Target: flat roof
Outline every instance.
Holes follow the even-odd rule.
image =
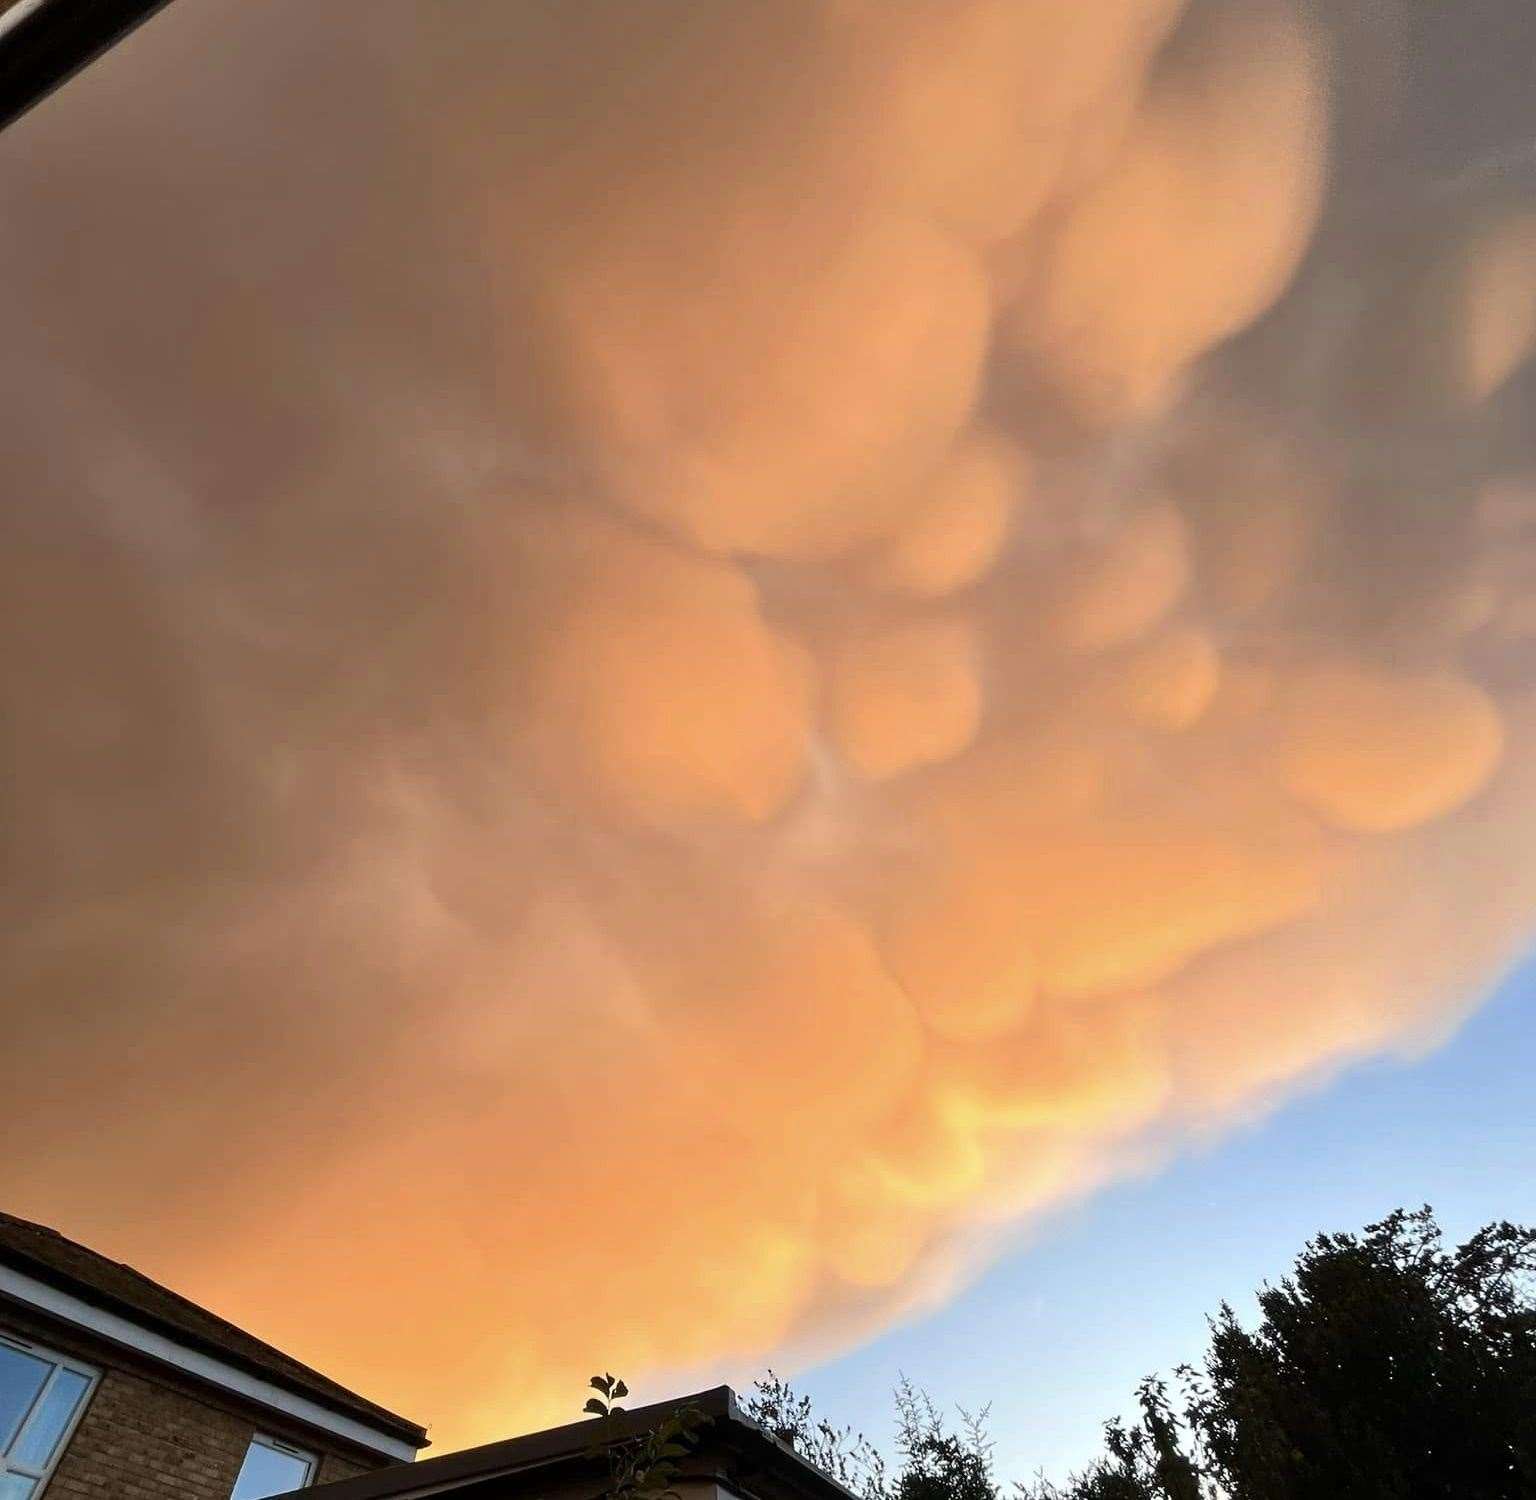
[[[390,1469],[384,1469],[301,1492],[318,1500],[408,1500],[415,1496],[449,1494],[504,1478],[563,1465],[591,1465],[596,1471],[596,1457],[605,1447],[648,1432],[670,1413],[691,1405],[704,1415],[707,1424],[698,1431],[698,1446],[703,1453],[724,1448],[737,1454],[759,1481],[765,1477],[814,1500],[858,1500],[857,1496],[741,1410],[733,1391],[725,1385],[631,1410],[609,1420],[591,1418]]]

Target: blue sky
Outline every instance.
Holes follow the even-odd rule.
[[[1318,1230],[1356,1228],[1400,1205],[1433,1203],[1448,1234],[1458,1237],[1491,1218],[1536,1219],[1536,959],[1518,969],[1444,1047],[1418,1061],[1379,1060],[1360,1067],[1150,1179],[1122,1184],[1044,1223],[1030,1240],[944,1309],[797,1380],[830,1418],[855,1424],[883,1443],[889,1434],[889,1388],[903,1370],[942,1402],[992,1406],[1000,1477],[1025,1477],[1040,1467],[1057,1478],[1095,1453],[1100,1421],[1125,1406],[1140,1376],[1197,1355],[1203,1346],[1204,1318],[1225,1297],[1246,1314],[1254,1287],[1283,1273],[1303,1240]]]

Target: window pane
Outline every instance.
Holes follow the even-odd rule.
[[[260,1500],[303,1487],[309,1482],[312,1461],[302,1455],[281,1450],[260,1441],[252,1441],[230,1500]]]
[[[13,1474],[0,1474],[0,1500],[30,1500],[37,1488],[38,1481]]]
[[[52,1364],[0,1342],[0,1452],[8,1447],[52,1368]],[[0,1487],[0,1500],[9,1500],[9,1494]]]
[[[79,1405],[90,1383],[86,1377],[72,1370],[61,1369],[11,1453],[11,1461],[21,1467],[44,1469],[50,1463],[59,1440]]]

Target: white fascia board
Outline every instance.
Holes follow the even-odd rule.
[[[103,1309],[8,1266],[0,1265],[0,1293],[234,1394],[399,1462],[414,1462],[418,1452],[411,1444],[277,1385]]]

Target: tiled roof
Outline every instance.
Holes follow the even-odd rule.
[[[90,1303],[259,1376],[419,1448],[427,1444],[426,1432],[417,1424],[384,1409],[130,1267],[91,1250],[48,1227],[0,1212],[0,1262]]]

